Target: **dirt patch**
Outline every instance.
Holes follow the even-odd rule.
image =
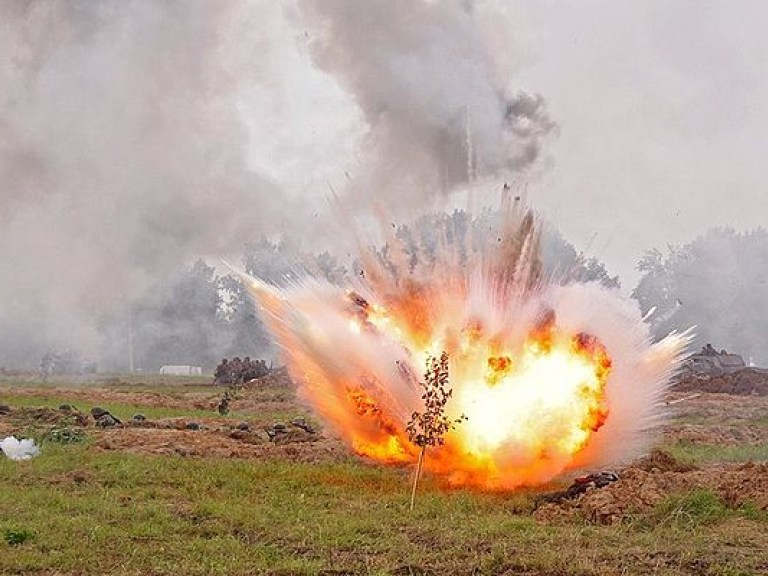
[[[57,409],[49,407],[22,407],[14,410],[2,417],[5,421],[15,425],[67,425],[86,426],[89,422],[89,416],[71,408],[61,409]]]
[[[768,427],[768,397],[762,396],[750,396],[730,395],[714,393],[702,393],[693,399],[688,392],[677,392],[673,391],[670,395],[670,401],[683,400],[670,407],[672,414],[675,418],[707,424],[714,424],[721,425],[728,424],[739,425],[757,422]]]
[[[647,514],[670,495],[687,493],[696,489],[709,489],[730,508],[737,508],[749,502],[760,510],[768,510],[768,464],[758,464],[722,465],[705,470],[699,469],[685,471],[663,470],[657,467],[648,468],[649,460],[641,460],[638,467],[633,466],[622,471],[620,480],[603,488],[590,490],[577,498],[556,503],[548,503],[541,506],[534,512],[534,516],[541,521],[550,522],[583,518],[590,522],[600,524],[613,524],[622,521],[631,515]],[[666,468],[676,468],[672,463],[667,463]]]
[[[702,392],[737,395],[751,395],[768,396],[768,371],[751,368],[745,368],[735,372],[717,375],[702,375],[691,372],[685,372],[679,376],[674,386],[675,390],[681,392]]]
[[[246,440],[244,436],[232,437],[232,430],[227,435],[221,430],[191,430],[172,428],[128,428],[99,431],[95,445],[97,449],[107,451],[120,451],[134,454],[153,455],[178,455],[188,457],[266,459],[279,459],[310,463],[335,460],[348,457],[348,452],[338,440],[318,437],[305,441],[279,444],[263,440],[255,442]]]
[[[695,424],[678,424],[672,423],[665,426],[664,431],[664,437],[667,442],[685,442],[693,444],[729,446],[768,443],[768,426],[730,426]]]
[[[17,430],[17,426],[9,422],[0,420],[0,438],[4,438],[13,435]]]
[[[120,450],[137,454],[174,454],[193,457],[275,458],[288,456],[291,460],[306,461],[322,460],[329,454],[335,460],[335,452],[342,450],[341,442],[327,439],[320,433],[313,430],[309,431],[291,423],[269,425],[257,422],[233,422],[225,419],[207,418],[199,419],[168,418],[152,420],[128,420],[122,426],[103,431],[94,431],[97,448],[109,450]],[[280,427],[279,433],[275,434],[275,425]]]
[[[242,388],[246,389],[259,388],[284,388],[287,390],[296,390],[296,385],[289,376],[287,369],[283,368],[279,368],[260,378],[249,381],[242,385]]]
[[[65,428],[77,431],[87,427],[95,449],[152,455],[165,454],[189,457],[211,457],[269,459],[285,459],[302,462],[332,461],[350,455],[339,441],[326,438],[300,417],[293,422],[276,423],[271,415],[267,418],[252,418],[239,422],[216,416],[212,409],[210,417],[191,417],[126,419],[107,428],[96,426],[91,416],[68,405],[62,408],[44,407],[8,407],[0,417],[0,432],[8,436],[33,427],[41,433],[55,429]],[[240,403],[248,406],[255,414],[274,414],[275,409],[291,412],[300,412],[295,400],[294,392],[283,384],[284,390],[277,391],[264,388],[241,389],[235,408],[241,410]],[[132,393],[103,390],[71,390],[61,390],[63,397],[76,399],[84,406],[96,404],[108,406],[112,401],[137,405],[141,403],[163,405],[163,395],[148,394],[143,392]],[[181,402],[177,399],[172,405],[195,405],[199,402],[188,399]],[[41,397],[52,393],[48,390],[37,390]],[[23,394],[33,402],[36,393]],[[273,400],[275,394],[285,396],[279,401]]]
[[[70,411],[65,411],[47,407],[23,407],[12,413],[13,418],[29,422],[33,422],[49,424],[57,424],[64,423],[72,418]]]
[[[93,480],[93,473],[87,470],[75,470],[50,476],[47,480],[48,483],[54,485],[71,485],[78,486],[90,484]]]
[[[648,472],[652,472],[656,471],[663,472],[678,472],[680,473],[693,471],[699,468],[689,463],[682,462],[663,450],[655,449],[649,454],[637,460],[633,463],[632,467],[636,469]]]

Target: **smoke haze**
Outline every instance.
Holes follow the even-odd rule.
[[[301,180],[280,177],[280,171],[314,174],[330,164],[328,155],[312,149],[324,131],[327,145],[352,133],[351,146],[339,145],[338,169],[349,169],[356,186],[340,187],[341,194],[364,190],[360,203],[398,193],[403,200],[418,190],[407,206],[414,207],[435,190],[467,178],[467,120],[471,125],[476,165],[492,171],[526,168],[539,157],[541,137],[552,128],[541,97],[510,92],[465,3],[389,2],[204,2],[0,0],[0,52],[9,56],[0,65],[0,364],[35,366],[45,349],[66,344],[94,354],[99,345],[98,319],[106,315],[126,315],[129,304],[159,276],[188,264],[196,257],[231,253],[259,234],[308,232],[323,227],[316,217],[329,180],[301,190]],[[347,108],[333,119],[335,132],[327,125],[314,128],[311,135],[296,126],[323,111],[307,109],[318,99],[295,100],[303,89]]]
[[[0,342],[5,355],[18,358],[32,335],[38,340],[95,342],[93,314],[119,309],[157,274],[183,264],[193,256],[240,247],[249,231],[279,220],[287,204],[278,186],[250,170],[244,154],[248,135],[236,112],[236,93],[243,76],[260,73],[253,58],[257,37],[240,3],[130,1],[126,2],[32,1],[7,0],[0,3],[0,52],[8,56],[0,69],[0,267],[0,325],[5,336]]]
[[[472,174],[525,183],[529,199],[569,240],[605,262],[629,292],[640,275],[634,268],[646,249],[688,242],[711,227],[727,224],[738,230],[766,225],[764,183],[766,74],[765,4],[752,0],[724,3],[592,0],[576,4],[539,0],[280,0],[173,1],[127,0],[0,0],[0,107],[0,366],[37,366],[43,351],[63,343],[93,354],[104,332],[97,327],[104,316],[125,315],[131,301],[169,272],[188,267],[197,257],[237,259],[245,243],[280,233],[320,251],[343,226],[327,221],[325,196],[332,188],[352,211],[382,204],[402,223]]]
[[[492,50],[493,29],[473,12],[471,3],[400,0],[300,0],[304,20],[313,24],[318,36],[308,46],[316,65],[333,76],[353,97],[367,122],[368,132],[362,146],[362,159],[355,186],[367,192],[373,189],[407,205],[466,180],[469,172],[478,171],[487,174],[509,174],[532,166],[541,154],[542,141],[555,126],[548,116],[543,97],[522,92],[510,83],[511,77],[495,54],[508,52]]]
[[[556,0],[515,0],[506,4],[512,13],[509,31],[520,47],[517,80],[543,93],[561,132],[548,149],[555,164],[530,190],[537,205],[571,242],[590,249],[621,277],[626,288],[634,285],[640,274],[633,268],[645,250],[653,247],[664,250],[668,243],[685,244],[713,227],[728,225],[744,230],[768,225],[764,162],[768,147],[764,134],[768,131],[768,77],[768,38],[765,33],[768,4],[759,0],[724,2],[692,0],[667,1],[595,0],[564,2]]]

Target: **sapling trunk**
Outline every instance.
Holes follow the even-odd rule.
[[[414,479],[412,490],[410,505],[410,512],[414,509],[416,490],[417,490],[417,484],[420,477],[421,472],[423,464],[423,461],[426,449],[426,445],[421,447],[419,455],[416,472]]]
[[[426,370],[423,382],[418,385],[425,391],[421,397],[424,404],[424,412],[414,411],[406,427],[409,440],[420,448],[419,458],[413,484],[410,505],[410,511],[414,508],[417,486],[421,473],[427,446],[442,446],[444,442],[444,434],[466,418],[463,414],[459,419],[452,419],[445,415],[445,407],[453,392],[448,385],[448,354],[444,351],[439,360],[429,356],[426,363]]]

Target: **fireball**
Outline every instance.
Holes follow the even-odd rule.
[[[504,204],[498,231],[461,240],[449,230],[437,230],[438,243],[421,248],[390,237],[386,252],[361,249],[362,272],[350,286],[337,286],[313,277],[283,291],[252,278],[247,279],[304,400],[358,454],[386,463],[414,463],[420,450],[409,442],[405,428],[412,413],[422,408],[420,381],[430,359],[448,353],[452,395],[446,415],[461,421],[447,433],[444,444],[428,450],[424,468],[448,478],[451,483],[501,489],[540,484],[568,471],[619,463],[641,454],[653,439],[653,430],[663,416],[660,401],[687,342],[686,335],[673,334],[653,345],[637,307],[614,291],[592,284],[571,283],[542,278],[539,254],[539,223],[532,212],[517,202]]]

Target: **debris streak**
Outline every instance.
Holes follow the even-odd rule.
[[[540,219],[519,200],[503,197],[497,222],[482,234],[454,234],[446,223],[435,225],[433,246],[408,243],[394,231],[382,250],[360,245],[358,257],[362,271],[344,287],[310,276],[282,290],[251,277],[245,277],[304,400],[357,453],[385,463],[414,463],[420,450],[408,441],[406,426],[411,414],[423,408],[419,383],[428,361],[448,353],[452,397],[445,410],[449,418],[465,418],[445,435],[445,443],[429,451],[424,469],[443,475],[453,484],[500,490],[544,483],[567,471],[621,463],[645,452],[664,413],[663,397],[690,336],[674,333],[654,344],[637,306],[617,292],[592,283],[576,283],[543,276],[540,255]]]

